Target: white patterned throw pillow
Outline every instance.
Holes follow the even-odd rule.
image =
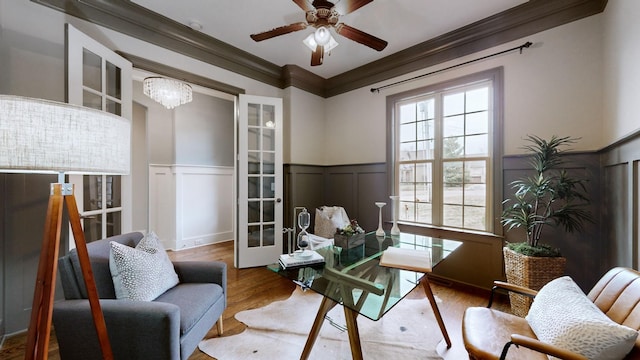
[[[155,233],[149,232],[138,244],[135,248],[111,241],[111,245],[109,263],[117,299],[124,299],[142,301],[151,301],[179,283],[179,279],[171,262]]]
[[[570,277],[566,276],[551,281],[538,292],[531,307],[526,319],[539,340],[581,354],[589,359],[607,360],[622,359],[632,348],[638,335],[637,331],[628,327],[618,324],[605,315],[584,293]]]
[[[332,238],[336,232],[337,229],[341,229],[351,223],[344,208],[339,206],[324,206],[316,209],[315,219],[314,234],[324,238]]]

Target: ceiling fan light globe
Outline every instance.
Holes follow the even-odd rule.
[[[324,46],[329,43],[330,39],[331,39],[331,35],[329,31],[326,27],[322,26],[315,31],[314,35],[314,39],[317,45]]]
[[[314,38],[314,33],[310,34],[303,40],[303,42],[311,51],[315,51],[317,44]]]
[[[330,37],[328,44],[324,46],[324,48],[326,52],[330,52],[333,49],[338,46],[339,43],[331,36]]]

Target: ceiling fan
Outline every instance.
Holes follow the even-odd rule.
[[[311,2],[307,0],[293,0],[298,6],[306,12],[306,22],[300,22],[275,28],[271,30],[256,34],[249,35],[253,40],[257,42],[293,32],[303,30],[310,26],[316,28],[315,33],[305,40],[305,44],[313,49],[311,60],[311,66],[321,65],[322,63],[326,47],[328,51],[338,45],[329,33],[328,28],[332,27],[339,34],[347,38],[374,49],[381,52],[389,43],[381,39],[357,29],[349,26],[343,23],[338,23],[340,16],[348,14],[373,1],[374,0],[339,0],[335,3],[324,0],[314,0]]]

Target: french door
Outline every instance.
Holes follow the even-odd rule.
[[[239,96],[239,105],[237,166],[238,172],[237,180],[238,194],[238,226],[236,230],[236,266],[241,268],[261,266],[276,262],[283,249],[283,204],[282,199],[283,187],[282,148],[282,99],[243,95]]]
[[[66,56],[67,76],[67,102],[101,110],[132,119],[132,63],[70,25],[66,24],[66,38],[67,52]],[[78,207],[82,220],[86,241],[90,242],[131,230],[131,176],[101,175],[70,175],[69,180],[75,187],[75,194],[78,201]],[[70,242],[71,249],[75,245],[73,238]]]

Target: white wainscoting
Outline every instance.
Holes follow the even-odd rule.
[[[234,189],[234,169],[230,167],[176,165],[159,165],[155,164],[149,166],[149,217],[150,231],[155,231],[167,249],[179,250],[233,239],[235,190]]]

